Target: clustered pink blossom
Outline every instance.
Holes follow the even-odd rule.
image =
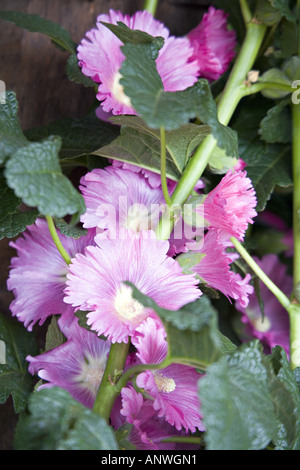
[[[8,287],[16,297],[11,306],[12,314],[30,330],[37,323],[42,324],[52,315],[58,315],[58,324],[65,339],[62,344],[35,357],[28,356],[29,371],[43,379],[40,388],[58,386],[63,388],[87,407],[92,408],[105,368],[111,344],[131,342],[132,350],[127,359],[126,368],[134,364],[159,364],[166,358],[168,346],[164,325],[155,311],[145,307],[133,297],[129,282],[155,301],[158,306],[175,312],[183,306],[201,298],[200,282],[221,292],[231,301],[235,301],[245,323],[252,325],[252,335],[261,337],[271,346],[282,339],[282,320],[277,314],[278,308],[265,293],[267,330],[258,328],[258,315],[249,273],[243,277],[231,268],[238,254],[231,252],[231,236],[243,241],[248,226],[256,215],[256,200],[254,188],[243,166],[228,171],[217,186],[204,196],[196,211],[203,215],[205,222],[190,238],[173,230],[168,240],[158,240],[155,232],[159,219],[165,208],[160,175],[133,165],[112,161],[106,168],[90,170],[82,177],[79,188],[85,200],[86,210],[80,221],[88,233],[75,240],[59,233],[60,240],[72,259],[68,267],[58,252],[50,235],[46,221],[40,218],[12,244],[18,255],[12,259]],[[185,38],[171,37],[166,27],[146,12],[138,12],[132,17],[110,10],[109,14],[98,16],[97,29],[90,30],[78,48],[78,59],[83,72],[99,83],[98,96],[104,111],[118,114],[134,112],[119,83],[119,73],[124,57],[120,49],[121,42],[100,22],[123,22],[128,26],[166,39],[157,61],[157,68],[167,91],[182,90],[193,84],[200,75],[214,80],[226,69],[233,55],[234,35],[225,28],[226,16],[220,11],[210,8],[202,23]],[[177,444],[161,442],[166,438],[204,430],[197,388],[200,374],[194,367],[180,364],[172,364],[163,368],[144,371],[124,387],[113,408],[110,421],[116,429],[126,423],[133,424],[129,439],[139,449],[175,449]],[[200,260],[187,275],[183,272],[178,255],[189,251],[200,254]],[[78,310],[85,311],[88,329],[80,326],[76,314]],[[168,179],[169,194],[173,193],[177,182]],[[201,193],[205,185],[200,179],[195,190]],[[284,275],[277,263],[277,274]],[[183,216],[178,224],[186,225]]]
[[[229,31],[227,27],[227,15],[222,11],[211,7],[198,26],[185,37],[179,37],[171,36],[169,31],[165,25],[157,20],[147,11],[138,11],[132,17],[110,9],[109,14],[102,14],[97,17],[96,27],[87,32],[86,36],[78,47],[77,55],[82,72],[99,84],[97,98],[101,103],[102,108],[98,116],[105,120],[105,113],[120,114],[136,114],[129,97],[125,95],[123,88],[120,82],[121,77],[120,70],[125,57],[121,49],[122,43],[103,23],[115,24],[121,22],[131,29],[141,30],[154,37],[159,36],[165,40],[156,60],[157,71],[161,78],[165,90],[170,92],[181,91],[195,84],[200,76],[214,81],[221,76],[227,69],[235,54],[236,40],[234,31]]]

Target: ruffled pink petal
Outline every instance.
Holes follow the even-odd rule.
[[[121,114],[136,114],[129,101],[120,90],[120,86],[116,86],[116,81],[123,62],[125,58],[120,48],[122,44],[120,40],[105,26],[101,22],[116,24],[120,21],[130,28],[143,31],[153,36],[160,36],[164,38],[164,44],[156,61],[158,72],[161,76],[165,91],[175,91],[182,90],[196,83],[198,67],[197,62],[191,59],[193,50],[188,39],[171,37],[167,28],[147,11],[136,12],[132,17],[110,9],[109,14],[98,15],[97,22],[97,27],[87,32],[86,36],[78,47],[78,60],[83,73],[99,83],[97,97],[105,112],[111,112],[116,115]]]
[[[221,10],[217,10],[213,7],[210,7],[207,13],[205,13],[201,22],[187,35],[194,50],[191,60],[196,60],[199,68],[198,72],[200,76],[212,81],[218,79],[227,69],[231,61],[235,55],[236,39],[235,32],[227,30],[227,19],[228,15]]]
[[[168,309],[175,310],[199,297],[201,293],[197,287],[195,276],[183,274],[178,262],[167,256],[169,245],[167,241],[156,240],[154,233],[145,231],[137,232],[128,231],[128,238],[120,239],[103,238],[99,240],[99,246],[87,248],[85,254],[76,256],[72,260],[67,277],[67,284],[64,301],[76,308],[90,311],[88,317],[91,327],[100,334],[104,334],[113,342],[126,342],[129,336],[133,335],[136,329],[150,313],[137,304],[130,304],[134,311],[133,315],[126,310],[121,313],[115,303],[125,281],[129,281],[139,289],[142,293],[151,297],[160,306]]]
[[[17,250],[17,256],[12,258],[9,276],[7,283],[8,290],[12,290],[15,297],[10,306],[11,312],[22,322],[29,331],[35,323],[43,324],[47,317],[53,314],[61,314],[70,309],[63,301],[67,270],[67,266],[53,242],[46,221],[38,218],[16,241],[9,244]],[[91,229],[86,236],[76,239],[70,238],[58,233],[61,242],[71,257],[80,252],[84,251],[86,246],[94,244],[95,229]]]
[[[255,209],[257,202],[255,191],[250,180],[247,176],[246,171],[233,171],[229,170],[219,183],[206,197],[204,201],[204,216],[212,228],[222,229],[227,233],[229,237],[233,236],[242,241],[249,224],[253,224],[253,219],[257,214]]]

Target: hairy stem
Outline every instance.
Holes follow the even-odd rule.
[[[117,386],[118,381],[123,372],[129,349],[129,342],[127,343],[115,343],[111,345],[109,355],[103,377],[94,403],[93,410],[108,422],[115,400],[121,391]]]

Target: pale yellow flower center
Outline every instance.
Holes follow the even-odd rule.
[[[126,228],[127,228],[136,232],[138,232],[142,230],[148,230],[151,228],[151,224],[150,215],[147,209],[144,205],[140,204],[133,204],[129,209],[126,224]]]
[[[253,321],[253,325],[256,330],[261,332],[265,332],[269,331],[271,327],[271,323],[269,319],[267,317],[261,318],[263,317],[259,317],[254,320]]]
[[[132,297],[132,290],[130,286],[124,285],[122,284],[118,291],[117,291],[115,299],[114,306],[117,312],[122,319],[127,320],[133,321],[139,319],[144,316],[145,309],[142,304],[140,304],[137,300]]]
[[[176,386],[176,385],[175,381],[171,378],[169,378],[160,373],[156,372],[154,375],[154,380],[159,392],[162,392],[169,393],[175,390]]]
[[[81,373],[76,377],[75,381],[79,383],[84,387],[88,389],[92,392],[95,397],[96,395],[103,376],[105,368],[106,362],[106,358],[101,359],[90,356],[85,359],[87,360],[82,364]]]
[[[119,72],[115,75],[112,87],[112,93],[118,102],[122,103],[122,104],[127,106],[132,107],[132,105],[130,99],[124,92],[124,87],[120,84],[120,80],[122,76]]]

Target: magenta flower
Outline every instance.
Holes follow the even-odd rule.
[[[246,171],[238,171],[234,172],[229,170],[219,183],[212,191],[208,193],[204,201],[204,217],[208,222],[211,228],[218,228],[227,233],[229,237],[234,236],[239,240],[243,240],[249,223],[253,223],[253,219],[257,214],[255,210],[257,202],[255,192],[251,181],[247,176]]]
[[[177,38],[170,36],[169,31],[162,23],[154,19],[152,15],[146,11],[137,12],[131,17],[111,9],[108,14],[100,14],[97,19],[97,27],[87,32],[86,36],[78,47],[78,60],[83,73],[99,84],[97,97],[106,113],[111,111],[115,114],[136,114],[120,83],[121,76],[120,69],[125,58],[120,48],[122,44],[120,40],[105,26],[101,22],[116,24],[119,20],[131,29],[141,30],[153,36],[160,36],[164,38],[164,44],[156,61],[157,69],[163,83],[165,91],[177,91],[186,89],[197,81],[198,66],[196,61],[191,58],[193,51],[188,38]]]
[[[104,169],[95,169],[82,177],[80,188],[84,198],[86,206],[86,211],[81,217],[81,222],[85,228],[97,227],[103,230],[109,229],[111,235],[113,233],[119,237],[121,229],[129,230],[142,230],[155,229],[158,223],[161,212],[161,206],[164,202],[164,197],[161,187],[152,188],[148,183],[147,179],[140,173],[112,166],[109,166]]]
[[[191,367],[179,364],[172,364],[164,368],[154,371],[149,370],[139,374],[136,380],[137,385],[150,394],[154,398],[153,407],[157,412],[159,418],[164,417],[164,419],[178,430],[184,429],[193,432],[197,429],[204,430],[204,427],[201,421],[200,404],[197,393],[197,383],[200,377],[199,373],[195,369]],[[137,350],[137,356],[143,364],[159,364],[166,358],[167,350],[166,332],[161,323],[149,317],[137,330],[133,343]]]
[[[142,394],[135,391],[132,386],[122,388],[121,397],[122,399],[120,412],[126,422],[133,425],[129,438],[130,442],[134,445],[137,450],[169,450],[184,449],[188,446],[181,444],[180,448],[177,444],[171,442],[167,443],[162,442],[165,438],[176,437],[187,435],[184,431],[178,431],[172,426],[166,422],[163,418],[159,418],[157,413],[153,407],[153,402],[149,399],[145,399]]]
[[[271,352],[272,348],[279,344],[289,355],[289,315],[269,289],[260,281],[260,289],[261,297],[264,307],[264,319],[263,317],[257,297],[255,293],[250,296],[249,303],[247,307],[242,306],[240,302],[236,302],[236,308],[242,313],[241,320],[245,325],[245,332],[247,339],[255,337],[259,339],[265,346],[267,353]],[[287,267],[279,261],[279,258],[273,254],[269,254],[260,259],[254,256],[254,259],[272,281],[289,297],[293,287],[292,277],[287,272]]]
[[[85,200],[86,212],[80,217],[85,228],[97,227],[98,230],[103,231],[105,236],[108,234],[110,238],[123,238],[127,233],[128,229],[133,231],[148,230],[155,230],[166,207],[163,192],[161,186],[153,176],[152,171],[145,174],[137,167],[137,171],[131,169],[132,165],[126,165],[125,169],[114,165],[101,169],[95,169],[84,176],[81,180],[80,189]],[[170,244],[168,255],[172,256],[186,250],[186,244],[190,242],[196,232],[193,228],[184,223],[180,215],[175,224],[174,229],[169,238]],[[176,183],[168,178],[169,195],[174,191]],[[201,186],[200,182],[197,187]]]
[[[87,407],[92,408],[105,369],[110,343],[99,338],[96,334],[85,329],[79,326],[76,318],[67,330],[62,331],[67,337],[67,341],[59,346],[36,357],[28,356],[27,359],[30,362],[29,369],[30,374],[38,374],[39,377],[47,382],[38,387],[38,390],[55,386],[61,387],[70,393],[72,397]]]
[[[67,265],[59,253],[51,237],[46,221],[38,218],[16,241],[9,244],[17,250],[17,256],[11,259],[11,267],[7,284],[8,290],[12,290],[15,298],[11,303],[10,308],[12,315],[17,317],[30,332],[35,323],[43,324],[47,317],[53,314],[61,314],[71,308],[63,302],[67,270]],[[86,246],[93,244],[95,229],[90,229],[87,234],[78,239],[70,238],[58,233],[64,247],[71,257],[77,253],[83,252]]]
[[[88,323],[99,335],[103,335],[113,342],[127,342],[129,336],[134,335],[136,330],[147,317],[155,313],[146,309],[136,300],[132,298],[130,287],[123,283],[128,280],[139,289],[143,294],[148,295],[161,307],[176,310],[185,304],[195,300],[201,295],[194,276],[183,274],[178,263],[167,255],[170,244],[166,241],[156,240],[154,232],[145,231],[137,232],[128,231],[124,239],[96,238],[97,246],[87,248],[85,254],[78,254],[73,259],[69,269],[67,284],[65,302],[84,311],[90,311],[87,315]]]
[[[227,69],[231,61],[235,55],[236,39],[235,32],[227,29],[227,19],[228,15],[221,10],[217,10],[213,7],[210,7],[207,13],[205,13],[202,20],[198,26],[188,33],[188,38],[194,50],[191,60],[196,60],[198,64],[199,68],[198,72],[200,76],[212,81],[218,79]]]
[[[253,293],[253,286],[248,283],[251,279],[250,273],[243,278],[237,273],[231,270],[231,264],[234,258],[231,253],[227,253],[226,250],[228,243],[224,242],[222,235],[218,229],[212,229],[205,234],[203,244],[199,251],[199,252],[205,254],[204,255],[199,264],[193,267],[193,271],[209,286],[222,292],[226,297],[230,299],[238,300],[243,307],[247,307],[249,300],[249,295]]]

